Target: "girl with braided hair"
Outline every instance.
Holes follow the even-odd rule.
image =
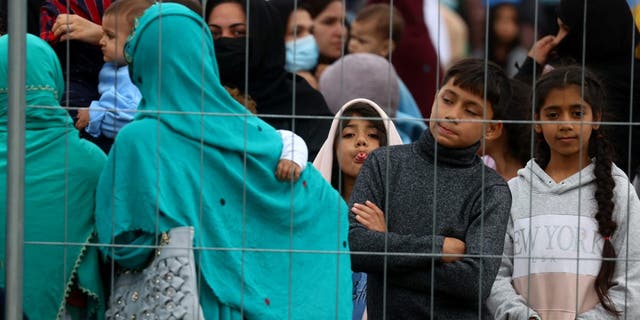
[[[502,263],[487,304],[496,319],[598,319],[635,318],[640,316],[640,309],[630,301],[638,301],[640,293],[640,250],[631,244],[639,242],[640,234],[627,231],[640,228],[640,201],[624,172],[613,163],[613,151],[603,132],[602,118],[605,111],[605,88],[594,75],[581,67],[560,67],[543,76],[536,84],[535,109],[536,155],[509,183],[513,199]]]

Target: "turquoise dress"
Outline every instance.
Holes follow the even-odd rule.
[[[24,244],[24,288],[23,309],[29,319],[62,319],[67,312],[75,319],[101,319],[104,315],[103,293],[99,270],[99,252],[97,247],[86,245],[95,239],[94,219],[95,191],[106,157],[98,147],[87,141],[79,139],[79,134],[67,112],[59,106],[58,102],[64,90],[64,82],[59,62],[54,52],[46,42],[32,35],[26,35],[26,76],[25,171]],[[8,36],[1,36],[0,44],[0,239],[6,239],[7,146],[8,78]],[[85,308],[75,308],[66,304],[66,299],[73,287],[88,297]],[[5,241],[0,246],[0,287],[5,287]],[[56,243],[68,243],[63,246]]]
[[[211,34],[202,18],[181,5],[158,3],[149,8],[138,21],[125,47],[131,78],[143,96],[135,120],[118,134],[98,187],[96,215],[99,238],[102,243],[154,244],[159,233],[174,227],[187,225],[195,228],[196,264],[201,273],[200,284],[201,303],[206,319],[349,319],[352,311],[350,262],[348,246],[347,208],[339,194],[309,165],[296,183],[280,182],[274,176],[281,149],[281,138],[274,128],[249,113],[229,95],[220,83]],[[103,251],[124,267],[143,267],[149,249],[117,248],[105,246]]]

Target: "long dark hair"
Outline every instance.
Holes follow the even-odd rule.
[[[380,147],[388,145],[387,132],[386,128],[380,114],[369,104],[362,102],[357,102],[346,108],[340,117],[356,117],[371,118],[368,119],[378,131],[379,141]],[[331,183],[334,188],[339,191],[342,191],[342,186],[340,183],[340,175],[342,171],[339,164],[337,154],[335,151],[341,138],[341,129],[348,125],[352,119],[341,119],[335,133],[333,149],[334,149],[333,166],[331,179]]]
[[[577,61],[587,64],[607,64],[613,62],[619,63],[630,60],[635,41],[636,46],[640,40],[640,32],[634,26],[634,18],[626,0],[561,0],[557,8],[558,18],[569,28],[569,32],[555,49],[563,57],[570,56]],[[587,61],[582,61],[583,53]]]
[[[532,157],[531,144],[531,127],[529,123],[504,122],[503,129],[506,133],[507,137],[507,145],[512,154],[523,168]],[[511,82],[512,95],[508,107],[508,112],[503,112],[501,119],[508,121],[519,121],[531,119],[531,87],[518,80],[512,79]]]
[[[596,187],[595,196],[598,208],[595,217],[598,223],[598,231],[604,239],[602,254],[603,260],[595,282],[595,290],[604,309],[615,315],[620,315],[608,294],[609,288],[613,285],[611,280],[615,269],[616,261],[614,260],[616,253],[610,238],[617,228],[617,224],[612,218],[615,203],[613,201],[613,191],[615,183],[611,173],[614,153],[611,145],[606,139],[601,128],[593,130],[588,146],[588,156],[595,159],[595,167],[594,171]],[[601,82],[589,71],[577,66],[569,66],[555,69],[542,77],[536,84],[535,114],[539,117],[541,108],[547,96],[551,90],[564,88],[575,85],[583,88],[583,99],[590,104],[594,114],[604,115],[605,95],[605,89]],[[550,158],[550,147],[539,133],[536,137],[536,152],[535,159],[540,166],[544,168],[548,165]]]

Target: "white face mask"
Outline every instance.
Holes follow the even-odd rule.
[[[286,62],[285,69],[290,72],[305,71],[313,69],[317,65],[319,54],[319,49],[313,35],[309,35],[307,36],[290,41],[285,44],[286,48]]]

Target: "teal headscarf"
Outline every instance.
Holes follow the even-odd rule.
[[[203,19],[180,4],[158,3],[147,10],[139,20],[125,48],[132,79],[143,95],[136,120],[124,128],[117,137],[98,187],[96,215],[99,237],[102,243],[132,243],[143,244],[153,242],[158,232],[185,225],[194,226],[197,264],[202,275],[201,302],[207,319],[239,318],[240,310],[247,319],[311,319],[348,319],[351,315],[351,277],[347,238],[347,208],[336,191],[309,165],[296,184],[277,181],[274,174],[282,147],[280,135],[269,125],[250,114],[227,93],[220,83],[211,35]],[[122,266],[137,267],[145,256],[143,250],[105,249]]]
[[[26,35],[26,142],[24,231],[25,235],[24,258],[24,309],[29,319],[62,319],[65,296],[69,294],[73,281],[89,298],[88,312],[102,319],[104,312],[103,298],[98,265],[98,249],[85,245],[91,240],[94,229],[93,213],[95,201],[95,189],[106,158],[99,148],[86,141],[80,139],[67,112],[60,107],[58,102],[64,89],[62,73],[58,59],[49,45],[33,35]],[[0,38],[0,213],[0,236],[6,240],[7,142],[8,80],[8,35]],[[0,248],[1,268],[4,268],[5,248],[4,243]],[[0,271],[0,287],[5,285],[5,270]],[[53,242],[55,245],[31,244],[27,242]],[[66,245],[57,244],[63,242],[70,243]]]

